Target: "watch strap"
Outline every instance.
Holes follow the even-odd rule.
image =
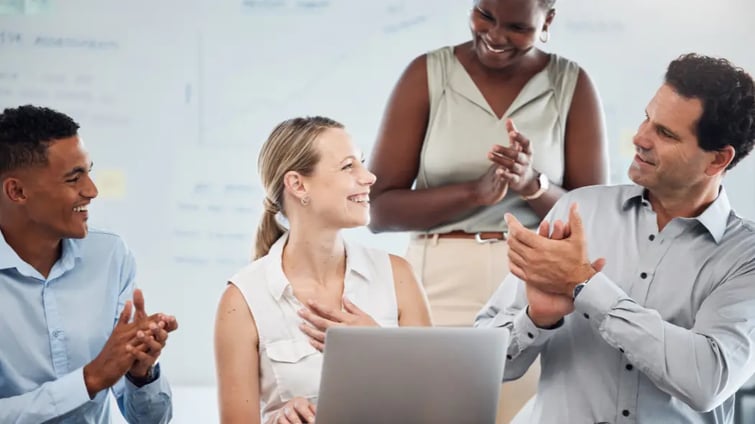
[[[538,180],[539,186],[538,190],[533,193],[529,195],[522,195],[521,198],[525,200],[534,200],[540,197],[549,189],[550,183],[547,177],[544,173],[539,173],[537,180]]]
[[[141,387],[150,384],[158,379],[160,375],[160,368],[159,363],[155,363],[155,364],[151,366],[146,376],[142,378],[132,376],[128,371],[125,376],[131,383],[138,387]]]

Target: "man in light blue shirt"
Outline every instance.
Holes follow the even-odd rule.
[[[669,64],[664,83],[646,108],[646,116],[633,140],[637,152],[628,172],[635,185],[585,187],[566,194],[559,200],[535,234],[509,215],[509,258],[511,273],[475,320],[478,327],[510,327],[511,341],[507,356],[504,380],[517,379],[540,354],[542,371],[532,414],[525,423],[733,423],[734,394],[755,371],[755,225],[734,214],[722,185],[724,173],[749,154],[755,141],[755,91],[752,77],[724,60],[686,54]]]
[[[0,116],[0,232],[0,400],[0,423],[110,423],[108,388],[113,391],[123,414],[130,423],[164,423],[171,419],[171,393],[166,378],[160,375],[157,359],[170,332],[178,328],[175,318],[161,314],[147,316],[141,291],[134,289],[135,261],[122,239],[115,234],[87,229],[88,205],[98,194],[90,177],[91,163],[77,132],[79,127],[70,117],[47,108],[24,106],[6,109]]]

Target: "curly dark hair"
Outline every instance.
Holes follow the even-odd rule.
[[[730,144],[735,150],[735,155],[727,170],[732,168],[751,151],[755,142],[755,85],[751,76],[744,70],[735,66],[725,59],[710,57],[692,53],[683,55],[670,63],[664,79],[679,95],[688,98],[697,98],[703,102],[703,112],[697,124],[697,134],[700,147],[707,151],[717,151]]]
[[[0,115],[0,175],[18,168],[47,163],[47,148],[50,142],[54,140],[75,136],[79,128],[79,124],[70,117],[60,112],[48,108],[29,105],[25,105],[15,108],[6,108]]]

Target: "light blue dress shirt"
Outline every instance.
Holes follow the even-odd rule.
[[[135,259],[121,238],[111,233],[91,229],[85,239],[63,239],[62,254],[46,278],[19,257],[1,236],[0,238],[0,423],[110,423],[108,390],[103,390],[90,400],[84,381],[83,367],[94,359],[104,346],[126,301],[132,298],[134,287]],[[131,423],[167,423],[172,415],[171,392],[167,381],[163,376],[139,389],[123,377],[112,389],[125,418]]]
[[[547,330],[536,327],[526,313],[526,301],[521,280],[510,274],[477,317],[476,325],[482,327],[506,327],[511,329],[511,343],[508,351],[504,380],[518,379],[540,353],[542,371],[532,417],[528,422],[541,424],[582,423],[733,423],[733,395],[755,371],[755,227],[734,213],[723,188],[715,201],[696,218],[674,218],[659,232],[655,213],[638,185],[585,187],[565,194],[545,219],[567,221],[569,205],[576,202],[584,222],[590,260],[606,257],[606,266],[587,283],[574,301],[575,311],[566,317],[559,328]]]

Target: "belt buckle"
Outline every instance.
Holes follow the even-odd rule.
[[[501,232],[502,236],[502,239],[493,238],[487,239],[482,239],[481,236],[481,232],[477,232],[476,234],[475,232],[475,241],[480,244],[489,244],[498,242],[503,241],[507,238],[506,232]]]

